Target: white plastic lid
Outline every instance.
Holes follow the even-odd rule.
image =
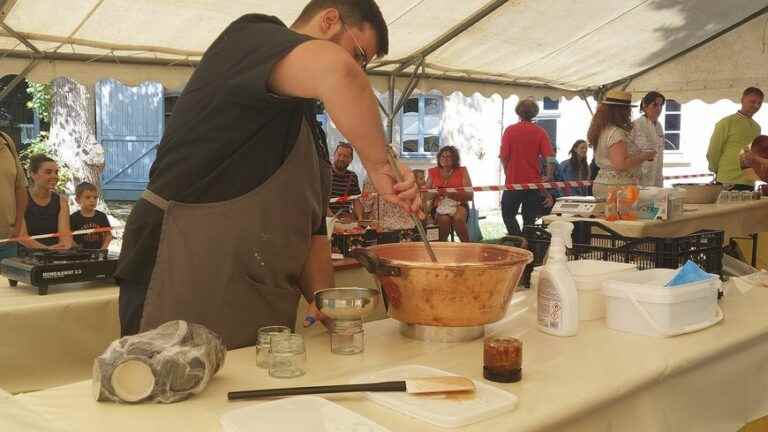
[[[676,269],[652,269],[617,275],[603,282],[603,292],[606,296],[623,298],[627,298],[630,293],[639,301],[650,303],[677,303],[703,297],[715,295],[722,283],[717,275],[712,275],[711,279],[705,281],[670,287],[663,286],[674,276]]]

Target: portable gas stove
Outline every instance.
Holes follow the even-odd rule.
[[[107,250],[83,249],[75,249],[58,251],[33,249],[21,252],[21,256],[2,259],[0,263],[0,273],[8,279],[11,286],[16,286],[19,281],[37,287],[39,296],[47,294],[49,285],[111,279],[116,269],[117,263],[117,257],[109,254]]]

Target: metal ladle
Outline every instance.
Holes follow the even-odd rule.
[[[422,223],[414,213],[408,213],[414,223],[426,248],[428,254],[432,262],[437,263],[438,261],[429,241],[427,235],[426,231]],[[391,168],[398,182],[404,181],[404,178],[398,166],[393,150],[387,145],[387,157]]]

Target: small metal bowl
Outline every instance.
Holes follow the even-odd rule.
[[[320,311],[327,316],[336,320],[353,320],[360,319],[368,315],[375,310],[379,300],[379,291],[369,288],[345,287],[343,288],[334,288],[326,289],[315,292],[315,303]]]

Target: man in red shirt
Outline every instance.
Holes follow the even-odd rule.
[[[556,159],[546,131],[532,121],[538,115],[539,109],[537,103],[530,99],[523,99],[517,105],[515,110],[521,120],[517,123],[510,126],[504,132],[499,156],[506,175],[505,184],[514,184],[535,183],[552,180]],[[501,202],[503,219],[509,235],[521,235],[521,230],[516,218],[521,206],[522,210],[524,225],[532,225],[541,213],[542,196],[538,190],[522,190],[520,191],[504,191]],[[542,178],[541,171],[542,160],[546,161],[546,176]]]

